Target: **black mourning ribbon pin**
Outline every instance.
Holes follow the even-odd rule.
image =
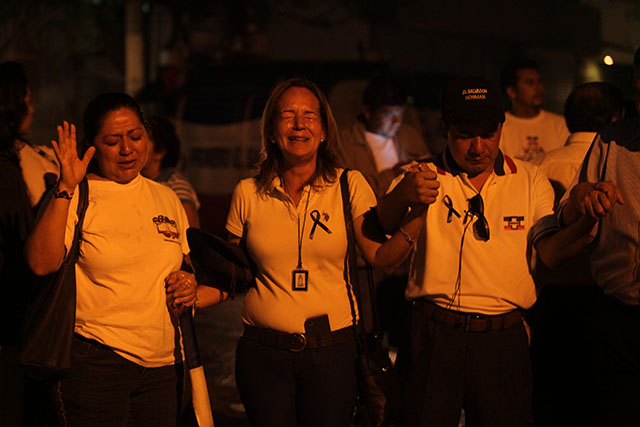
[[[448,209],[447,219],[447,223],[450,223],[452,220],[452,215],[455,214],[457,218],[461,218],[461,214],[457,212],[453,206],[452,200],[451,200],[450,196],[446,195],[445,195],[443,199],[443,202]]]
[[[331,230],[324,224],[322,222],[320,219],[320,212],[317,210],[313,210],[310,214],[310,216],[314,222],[310,232],[309,239],[313,239],[314,237],[315,231],[317,226],[320,226],[323,230],[329,234],[332,234]]]

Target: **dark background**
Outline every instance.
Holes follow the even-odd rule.
[[[270,89],[281,79],[298,74],[315,80],[327,94],[339,124],[346,125],[358,111],[360,92],[368,79],[377,72],[391,70],[399,75],[409,90],[411,110],[406,118],[421,129],[432,153],[443,148],[437,125],[441,87],[455,74],[483,75],[497,83],[501,67],[513,57],[526,56],[539,62],[546,89],[546,108],[561,114],[566,97],[574,85],[589,81],[608,81],[619,85],[630,103],[628,111],[632,112],[632,56],[640,42],[640,3],[636,0],[403,0],[299,0],[174,1],[74,0],[63,1],[3,0],[0,4],[0,60],[21,61],[28,70],[35,109],[31,139],[40,145],[55,137],[55,126],[63,120],[79,123],[85,104],[100,91],[126,91],[140,99],[147,113],[171,116],[183,140],[183,168],[202,198],[201,221],[205,229],[222,234],[231,184],[247,174],[259,148],[257,122]],[[240,332],[240,310],[242,297],[201,313],[197,319],[202,351],[218,425],[245,425],[242,409],[234,387],[233,360],[235,341]],[[605,54],[613,56],[614,65],[603,64]],[[223,186],[217,176],[229,176]]]

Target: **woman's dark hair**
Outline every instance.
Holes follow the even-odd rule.
[[[167,118],[160,116],[153,116],[148,119],[148,125],[149,137],[153,142],[154,152],[158,153],[164,150],[165,154],[161,162],[161,170],[177,167],[180,157],[180,141],[174,125]]]
[[[598,132],[606,125],[616,119],[622,119],[624,112],[624,97],[622,91],[616,86],[610,83],[604,82],[592,82],[576,86],[567,99],[565,104],[564,115],[568,129],[571,133],[580,132]]]
[[[140,106],[136,100],[126,93],[116,92],[111,93],[104,93],[97,96],[91,100],[85,109],[83,116],[83,125],[84,137],[81,152],[84,153],[88,147],[95,144],[95,137],[100,133],[106,117],[109,113],[122,109],[128,109],[134,112],[146,129],[146,122]],[[95,155],[87,169],[92,172],[97,172],[96,167],[96,160]]]
[[[25,139],[26,135],[20,135],[20,128],[27,114],[28,108],[25,99],[27,93],[28,81],[23,67],[18,63],[11,61],[7,61],[0,64],[0,153],[15,153],[15,143],[16,139]]]
[[[325,140],[321,142],[318,149],[316,170],[311,182],[315,182],[319,177],[331,182],[336,179],[337,158],[335,152],[338,142],[338,129],[329,104],[326,98],[319,88],[312,81],[295,77],[280,83],[273,89],[263,111],[261,122],[261,142],[262,146],[260,158],[257,166],[258,170],[257,178],[259,191],[264,192],[275,176],[282,174],[283,158],[281,150],[275,141],[277,137],[278,106],[281,98],[288,89],[295,87],[305,88],[312,92],[319,103],[322,125],[325,132]]]
[[[146,124],[142,110],[138,102],[129,95],[125,93],[118,92],[104,93],[97,96],[91,100],[85,109],[83,116],[84,143],[88,146],[94,145],[94,140],[102,128],[105,117],[110,113],[124,108],[129,109],[135,113],[142,124]]]

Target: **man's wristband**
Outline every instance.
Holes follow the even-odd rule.
[[[53,192],[53,196],[56,198],[63,198],[69,200],[71,200],[73,196],[74,192],[73,191],[70,193],[65,190],[60,191],[59,186],[59,182],[58,182],[55,187]]]

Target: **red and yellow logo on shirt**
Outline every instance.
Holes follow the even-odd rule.
[[[506,216],[503,218],[505,223],[504,225],[504,229],[510,231],[523,230],[525,229],[524,222],[524,216]]]
[[[173,239],[178,239],[180,235],[175,221],[163,215],[159,215],[153,218],[153,222],[155,225],[158,233],[163,235],[168,238]]]

